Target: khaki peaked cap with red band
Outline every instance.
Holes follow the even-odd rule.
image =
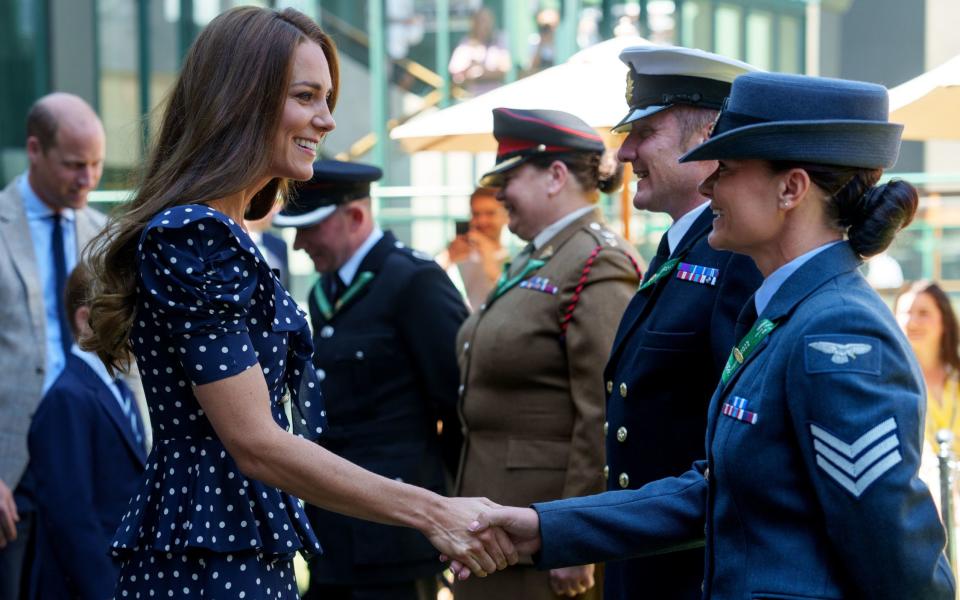
[[[542,109],[531,110],[504,108],[495,108],[493,112],[493,134],[499,143],[495,167],[480,178],[480,185],[486,187],[501,187],[503,180],[503,174],[519,166],[532,157],[551,154],[557,155],[582,152],[604,153],[604,143],[596,131],[576,116],[562,111]]]

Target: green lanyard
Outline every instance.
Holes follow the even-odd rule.
[[[765,338],[777,327],[778,324],[766,318],[755,323],[751,329],[744,337],[737,346],[733,348],[723,371],[721,379],[722,384],[726,384],[736,371],[752,354],[756,349],[760,342]]]
[[[685,257],[687,252],[683,252],[676,257],[665,262],[654,274],[650,279],[643,283],[638,287],[638,291],[642,291],[656,284],[657,281],[670,274]]]
[[[331,305],[322,288],[319,281],[314,287],[314,296],[319,308],[325,319],[329,320],[339,309],[353,298],[374,278],[374,273],[365,271],[358,274],[352,283],[336,302],[334,306]]]
[[[495,289],[488,302],[489,303],[498,298],[515,286],[533,271],[539,269],[545,265],[547,261],[536,259],[529,259],[520,273],[508,280],[507,276],[511,263],[505,263],[502,272]]]

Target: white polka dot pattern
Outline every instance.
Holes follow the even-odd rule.
[[[230,377],[259,364],[270,392],[271,411],[278,426],[288,427],[283,402],[290,397],[299,430],[325,428],[322,398],[303,367],[311,358],[312,344],[305,316],[277,280],[246,233],[228,217],[203,205],[176,206],[156,217],[144,231],[138,250],[139,271],[136,312],[131,338],[147,398],[154,429],[154,444],[140,490],[132,500],[113,541],[114,550],[123,560],[128,587],[119,589],[145,591],[146,564],[169,552],[174,562],[185,552],[212,562],[229,553],[259,554],[261,562],[289,556],[300,548],[318,554],[320,546],[298,502],[283,492],[243,476],[225,450],[195,398],[191,387]],[[177,588],[168,576],[162,589],[174,591],[177,598],[189,595],[182,590],[197,583],[184,580]],[[284,595],[263,595],[261,588],[252,598],[288,597]],[[180,569],[181,575],[198,572],[192,567]]]
[[[123,565],[114,598],[120,600],[178,598],[200,598],[216,600],[293,600],[299,598],[291,558],[268,556],[255,552],[244,552],[205,556],[139,551],[131,555]]]

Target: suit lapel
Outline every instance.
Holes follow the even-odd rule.
[[[390,253],[397,247],[397,241],[393,233],[388,230],[383,232],[383,237],[373,246],[361,262],[348,289],[349,290],[360,281],[361,273],[370,272],[376,277],[382,269],[385,262]],[[367,294],[374,280],[372,279],[366,284],[360,288],[349,298],[344,297],[345,292],[341,293],[343,302],[334,315],[345,310]]]
[[[87,244],[93,238],[101,231],[101,227],[92,219],[90,213],[94,209],[88,208],[75,211],[76,238],[78,246],[78,259],[82,256],[82,252]]]
[[[34,332],[44,332],[44,320],[43,297],[37,266],[37,261],[24,205],[17,189],[19,178],[15,178],[0,195],[0,236],[24,287],[29,307]],[[36,343],[45,343],[45,339],[41,338]]]
[[[129,419],[124,413],[112,391],[104,383],[96,373],[82,360],[72,354],[68,359],[68,368],[73,368],[83,372],[84,377],[78,377],[79,381],[83,382],[93,394],[107,414],[110,420],[118,430],[125,443],[143,465],[146,461],[145,449],[142,443],[138,443],[131,428]],[[136,403],[131,399],[131,410],[137,411]],[[140,422],[141,432],[143,426]]]
[[[608,364],[613,364],[617,360],[625,342],[642,322],[669,281],[673,279],[672,274],[663,277],[651,287],[641,292],[637,292],[629,304],[615,338]],[[711,211],[705,210],[697,218],[683,237],[671,256],[679,256],[689,252],[691,248],[707,235],[712,227],[713,216]]]

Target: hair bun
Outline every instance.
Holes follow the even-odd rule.
[[[866,258],[881,253],[891,244],[896,233],[909,224],[915,215],[919,202],[918,193],[912,185],[902,180],[892,180],[887,183],[867,188],[856,200],[843,207],[840,217],[841,224],[849,226],[848,237],[852,247],[860,256]]]

